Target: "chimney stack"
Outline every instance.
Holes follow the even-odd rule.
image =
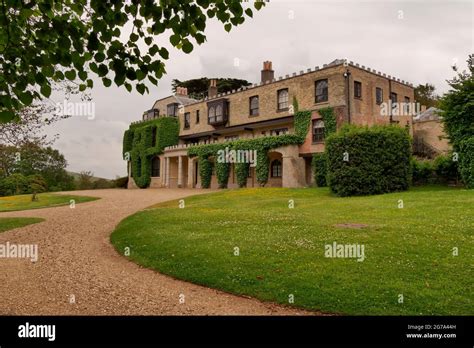
[[[212,79],[211,78],[210,83],[208,90],[208,97],[211,98],[216,97],[218,92],[217,87],[217,81],[216,79]]]
[[[263,64],[263,69],[261,72],[261,81],[262,83],[266,83],[267,81],[271,82],[274,78],[274,70],[272,70],[272,62],[270,61],[264,61]]]
[[[188,94],[187,88],[185,87],[177,87],[176,90],[176,95],[185,96],[189,95]]]

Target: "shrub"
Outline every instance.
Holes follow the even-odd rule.
[[[115,179],[114,184],[115,187],[120,188],[127,188],[128,184],[128,176],[124,176],[126,177],[120,177]]]
[[[444,183],[451,181],[458,181],[458,161],[455,161],[453,155],[451,154],[449,155],[440,155],[436,157],[433,164],[434,166],[434,171],[437,177],[437,181]]]
[[[463,181],[467,188],[474,188],[474,137],[472,137],[461,141],[460,145],[459,162],[459,170]]]
[[[405,190],[409,187],[410,175],[411,141],[406,129],[395,126],[376,126],[369,128],[346,125],[338,132],[328,137],[326,143],[328,166],[328,183],[332,191],[340,196],[363,195],[377,194]]]
[[[418,160],[413,158],[411,162],[412,178],[412,183],[415,185],[419,185],[428,183],[433,182],[434,178],[434,166],[432,162],[428,160]]]
[[[21,174],[16,173],[10,175],[4,179],[0,180],[0,196],[8,196],[22,194],[27,193],[29,189],[29,184],[28,180],[25,176]]]
[[[28,185],[28,193],[37,193],[46,192],[47,190],[47,184],[45,180],[41,175],[37,174],[34,174],[27,177]]]
[[[327,161],[326,154],[324,153],[315,153],[314,155],[313,153],[312,164],[312,169],[314,177],[315,184],[319,187],[323,187],[327,186]]]

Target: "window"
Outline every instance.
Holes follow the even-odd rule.
[[[152,161],[152,171],[151,176],[154,177],[159,177],[160,175],[160,158],[158,157],[154,157]]]
[[[390,98],[392,105],[392,110],[397,109],[398,111],[397,99],[398,101],[397,96],[397,94],[393,92],[392,92],[390,96]]]
[[[288,128],[278,128],[280,129],[275,129],[271,130],[271,135],[277,135],[275,136],[287,134],[288,132]]]
[[[277,92],[277,96],[278,100],[277,107],[278,110],[286,110],[288,107],[288,89],[282,89]]]
[[[323,142],[324,140],[324,121],[320,119],[316,119],[318,120],[313,120],[313,128],[312,126],[313,134],[313,143]]]
[[[354,81],[354,98],[362,99],[362,86],[361,82],[358,81]]]
[[[220,104],[216,106],[216,112],[215,116],[216,118],[216,122],[222,122],[223,120],[223,108],[221,104]]]
[[[282,177],[282,166],[281,161],[277,160],[273,160],[271,164],[271,177]]]
[[[188,112],[187,111],[184,115],[184,129],[186,129],[190,128],[190,113]]]
[[[175,118],[178,114],[179,103],[178,105],[178,103],[167,104],[167,115],[170,116],[175,116]]]
[[[208,124],[216,126],[224,125],[228,120],[229,115],[228,114],[228,103],[227,99],[222,99],[214,101],[207,103],[208,109]]]
[[[382,88],[377,87],[376,90],[376,104],[378,105],[382,104],[383,100],[383,92]]]
[[[408,115],[410,112],[410,98],[406,96],[404,98],[404,110],[406,115]]]
[[[196,124],[199,124],[200,120],[200,110],[196,110]]]
[[[257,116],[259,113],[259,98],[258,96],[254,96],[249,98],[249,115],[252,116]]]
[[[319,80],[315,82],[315,102],[318,103],[323,102],[327,102],[328,100],[328,80],[326,79],[322,79],[324,80]]]

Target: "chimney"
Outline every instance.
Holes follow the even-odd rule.
[[[264,83],[268,81],[272,82],[271,81],[274,79],[274,70],[272,70],[272,62],[270,61],[264,61],[263,64],[263,69],[261,72],[261,82]]]
[[[177,87],[176,90],[176,95],[185,96],[189,95],[188,94],[187,88],[185,87]]]
[[[211,98],[216,97],[218,92],[217,87],[217,81],[216,79],[212,79],[211,78],[210,83],[208,90],[208,97]]]

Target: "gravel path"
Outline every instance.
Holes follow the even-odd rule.
[[[174,279],[136,265],[118,254],[109,241],[109,236],[117,224],[125,217],[152,204],[206,192],[198,190],[177,189],[113,190],[77,191],[72,194],[93,196],[103,198],[92,202],[77,204],[73,210],[69,206],[14,212],[0,213],[0,217],[42,217],[47,221],[0,233],[0,244],[38,244],[39,259],[35,264],[26,259],[10,259],[0,258],[0,315],[228,315],[266,315],[270,314],[285,315],[312,314],[307,312],[229,294]],[[185,303],[180,303],[180,294],[185,296]]]

